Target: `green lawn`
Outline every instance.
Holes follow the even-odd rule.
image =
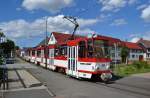
[[[123,64],[117,65],[114,69],[113,67],[113,72],[117,75],[123,77],[131,75],[131,74],[142,73],[150,72],[150,64],[146,63],[148,62],[141,61],[143,62],[134,62],[133,64],[129,64],[127,65]]]

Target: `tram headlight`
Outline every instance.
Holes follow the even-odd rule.
[[[106,70],[110,68],[110,64],[108,63],[102,63],[104,64],[97,63],[95,67],[96,70]]]
[[[110,68],[110,64],[108,63],[105,65],[107,70],[108,69]]]
[[[100,68],[100,64],[96,64],[95,69],[95,70],[99,70]]]
[[[99,68],[99,64],[96,64],[95,66],[95,70],[98,70]]]

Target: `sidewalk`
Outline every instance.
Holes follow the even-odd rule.
[[[17,91],[9,92],[5,93],[5,96],[3,97],[8,98],[52,98],[52,96],[50,96],[48,92],[44,89],[36,89],[34,90],[29,90]]]
[[[19,69],[13,69],[13,66],[17,68],[20,65],[22,66],[21,64],[12,64],[11,67],[11,68],[9,67],[11,70],[8,71],[9,83],[9,89],[5,91],[4,92],[4,97],[2,97],[1,91],[0,94],[0,98],[52,98],[52,96],[50,92],[47,88],[46,86],[45,86],[38,80],[27,71],[23,68],[21,70],[20,68],[22,67],[19,67]],[[29,67],[29,66],[27,63],[27,68],[35,68],[33,67]],[[25,66],[26,65],[23,65],[24,68]]]
[[[23,87],[28,88],[36,86],[40,86],[43,84],[39,81],[28,72],[25,70],[10,70],[9,72],[8,70],[9,84],[9,91],[10,89],[14,89],[25,88]]]

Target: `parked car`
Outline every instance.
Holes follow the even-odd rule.
[[[6,58],[6,64],[14,64],[15,60],[14,58]]]

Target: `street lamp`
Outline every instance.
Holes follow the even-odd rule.
[[[47,55],[48,57],[47,53],[48,55],[47,46],[48,42],[46,41],[48,41],[47,28],[48,21],[48,17],[45,17],[45,55],[44,53],[45,57],[45,66],[47,69]]]

